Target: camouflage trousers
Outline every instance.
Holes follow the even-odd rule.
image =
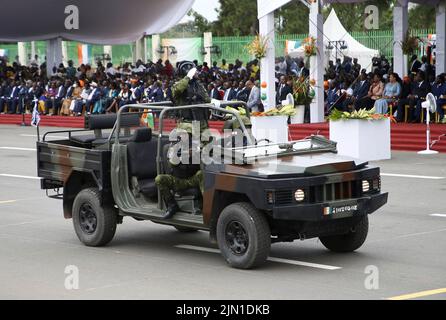
[[[179,192],[190,189],[195,188],[199,188],[203,195],[204,189],[204,183],[203,174],[201,170],[193,176],[187,179],[182,179],[175,177],[171,175],[158,175],[155,180],[155,182],[158,187],[160,192],[163,199],[168,202],[174,200],[173,192]]]

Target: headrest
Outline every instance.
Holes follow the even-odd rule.
[[[89,130],[104,129],[112,129],[114,126],[117,119],[117,114],[106,114],[104,115],[91,115],[85,117],[85,122],[84,127]],[[121,117],[121,127],[125,128],[126,127],[138,127],[140,124],[140,117],[138,113],[124,113]]]
[[[147,142],[151,141],[152,137],[152,132],[151,128],[139,128],[135,130],[132,137],[130,141],[139,143],[142,142]]]

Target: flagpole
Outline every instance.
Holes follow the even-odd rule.
[[[40,115],[38,109],[38,100],[36,97],[34,100],[34,107],[32,117],[31,125],[36,127],[37,131],[37,134],[38,142],[40,142],[40,132],[39,128],[40,122]]]

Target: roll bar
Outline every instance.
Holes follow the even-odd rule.
[[[212,110],[227,114],[230,114],[237,119],[243,132],[247,138],[248,145],[254,145],[254,142],[243,121],[239,113],[221,108],[223,107],[241,105],[248,111],[247,114],[249,118],[249,110],[245,102],[232,101],[230,102],[222,102],[218,108],[213,103],[173,107],[171,102],[137,104],[125,105],[118,111],[117,120],[112,132],[109,137],[109,143],[114,134],[115,136],[115,145],[119,144],[119,137],[121,126],[121,118],[127,110],[131,109],[156,111],[160,111],[159,122],[159,132],[157,150],[157,170],[160,174],[162,157],[161,158],[162,148],[161,141],[163,130],[163,119],[168,112],[173,111],[192,109],[205,109]]]

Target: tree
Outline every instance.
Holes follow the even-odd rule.
[[[286,5],[277,11],[278,21],[277,31],[282,34],[304,34],[308,33],[309,25],[309,9],[303,4],[299,1],[293,1]]]
[[[220,0],[220,7],[218,10],[218,19],[214,24],[213,33],[218,36],[236,36],[253,35],[258,32],[257,7],[257,0]]]
[[[436,27],[436,20],[435,18],[436,14],[436,10],[434,6],[418,5],[409,10],[409,25],[411,29],[430,29]]]
[[[213,24],[203,16],[197,12],[193,10],[190,10],[189,14],[188,12],[188,16],[192,16],[194,19],[194,25],[197,32],[201,33],[208,32],[212,30]]]

